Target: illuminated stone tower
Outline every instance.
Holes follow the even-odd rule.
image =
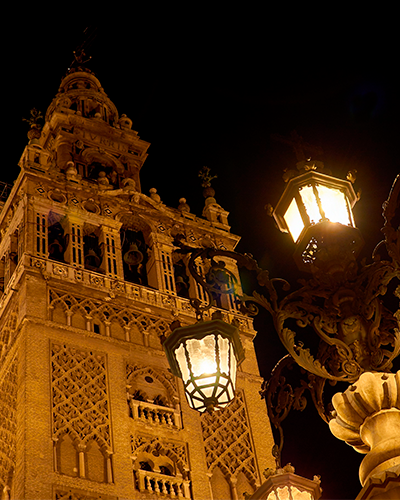
[[[263,469],[275,465],[271,455],[272,439],[265,407],[259,396],[260,380],[252,341],[255,334],[251,320],[238,312],[233,295],[225,294],[215,298],[226,322],[238,321],[246,358],[239,370],[237,398],[226,409],[205,415],[188,408],[181,382],[170,373],[160,340],[176,318],[185,326],[196,321],[188,296],[202,298],[202,291],[185,270],[185,258],[172,244],[176,237],[190,246],[233,249],[240,238],[230,233],[226,212],[209,195],[202,218],[194,216],[183,198],[177,209],[166,207],[153,187],[147,195],[142,192],[139,175],[150,145],[131,128],[132,121],[119,113],[92,72],[78,66],[67,74],[47,111],[42,129],[33,115],[28,144],[19,163],[21,171],[2,208],[0,221],[1,243],[0,250],[2,289],[0,307],[0,482],[3,499],[55,499],[59,500],[180,498],[225,500],[243,498],[243,492],[251,493],[261,484]],[[207,274],[207,262],[198,262],[199,271]],[[227,267],[237,276],[235,264],[226,262]]]

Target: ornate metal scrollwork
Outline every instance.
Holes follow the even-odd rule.
[[[264,381],[260,393],[262,398],[266,400],[267,404],[268,414],[270,421],[278,432],[279,438],[273,449],[273,456],[275,457],[277,469],[281,467],[281,454],[284,442],[282,423],[286,418],[292,409],[303,411],[308,403],[304,392],[309,391],[313,402],[319,414],[324,421],[328,422],[330,418],[330,408],[325,407],[323,399],[323,392],[326,380],[313,374],[300,369],[296,371],[296,377],[292,373],[295,367],[299,368],[294,360],[290,355],[286,355],[275,366],[268,381]]]
[[[187,247],[177,242],[181,252],[190,254],[188,268],[195,281],[204,289],[209,301],[205,305],[197,299],[191,299],[192,306],[196,309],[198,320],[213,303],[213,288],[226,272],[220,258],[234,259],[238,265],[256,273],[258,284],[267,290],[265,296],[256,291],[251,295],[240,296],[243,312],[253,315],[258,312],[257,306],[263,306],[272,316],[275,328],[283,345],[296,363],[315,376],[336,381],[354,382],[364,371],[390,371],[394,358],[400,353],[399,309],[394,313],[382,302],[394,280],[400,281],[400,181],[398,177],[384,206],[385,225],[383,229],[385,240],[374,253],[372,264],[359,267],[354,260],[338,272],[314,274],[311,279],[302,281],[300,289],[290,292],[290,284],[283,279],[270,278],[268,271],[261,269],[251,255],[210,248],[202,249]],[[199,258],[208,259],[214,272],[206,278],[197,272],[195,262]],[[385,244],[389,257],[386,261],[380,258],[378,250]],[[394,296],[400,298],[400,286],[396,287]],[[280,290],[275,287],[279,282]],[[314,343],[316,337],[319,344]]]

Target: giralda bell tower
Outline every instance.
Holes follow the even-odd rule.
[[[239,312],[234,295],[227,293],[216,297],[216,305],[226,321],[238,323],[246,357],[238,374],[236,399],[226,409],[203,415],[188,407],[180,380],[171,374],[160,340],[177,318],[183,326],[196,322],[188,296],[203,299],[203,291],[186,271],[186,258],[173,243],[178,238],[189,246],[234,249],[240,237],[230,234],[228,214],[211,195],[206,198],[202,218],[193,214],[183,198],[176,209],[166,206],[155,188],[142,192],[139,173],[146,159],[149,143],[141,139],[127,116],[120,115],[93,73],[78,64],[67,73],[46,113],[44,127],[39,126],[33,113],[28,143],[19,162],[20,172],[8,196],[2,196],[0,220],[0,269],[1,275],[0,326],[0,485],[3,499],[68,500],[181,498],[199,500],[242,499],[245,492],[250,494],[261,484],[263,469],[274,466],[271,450],[273,443],[265,405],[259,398],[260,380],[253,344],[255,333],[250,319]],[[225,262],[231,273],[239,276],[235,263]],[[199,261],[198,270],[206,275],[208,263]]]

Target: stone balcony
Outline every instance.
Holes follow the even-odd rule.
[[[183,498],[187,499],[191,498],[190,491],[190,481],[174,476],[169,476],[156,472],[143,470],[139,470],[135,471],[137,483],[137,486],[140,492],[147,492],[152,493],[158,496],[173,498]]]
[[[182,428],[180,411],[176,409],[158,405],[148,402],[141,401],[131,398],[129,401],[129,405],[131,410],[132,418],[137,421],[143,422],[145,424],[153,426],[163,426],[177,430]]]

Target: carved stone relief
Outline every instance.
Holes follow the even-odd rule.
[[[210,415],[205,413],[202,417],[202,428],[208,469],[211,474],[216,467],[221,470],[226,479],[231,482],[237,478],[241,471],[253,486],[257,484],[259,480],[256,463],[256,459],[250,432],[250,427],[246,413],[244,397],[242,393],[238,391],[235,400],[229,405],[221,411],[215,412]]]
[[[134,461],[139,457],[141,453],[152,455],[156,458],[157,456],[162,455],[168,457],[174,464],[177,474],[181,474],[186,479],[188,476],[190,467],[187,447],[186,443],[178,441],[174,441],[143,434],[138,434],[131,437],[131,449]]]
[[[157,338],[162,336],[169,328],[168,322],[158,317],[153,317],[148,314],[134,313],[131,308],[127,308],[116,306],[104,301],[82,297],[79,296],[61,292],[51,289],[49,296],[49,307],[52,320],[58,322],[72,326],[88,330],[94,330],[93,324],[97,324],[99,328],[97,333],[138,343],[145,343],[144,336],[150,334],[155,334],[158,343],[161,347]],[[136,336],[140,333],[140,337]]]
[[[2,490],[5,491],[11,487],[12,477],[13,471],[15,467],[16,441],[16,415],[17,393],[17,362],[15,358],[9,368],[0,386],[0,485]]]
[[[6,354],[13,341],[13,335],[17,327],[18,311],[14,310],[8,317],[6,322],[0,329],[0,360]]]
[[[107,483],[113,483],[111,431],[109,408],[106,360],[105,355],[69,346],[54,343],[51,348],[52,406],[52,417],[54,452],[55,459],[54,463],[55,471],[68,476],[83,478],[98,482]]]
[[[106,448],[111,448],[109,406],[107,388],[106,365],[105,355],[87,351],[64,345],[53,344],[51,351],[53,415],[53,436],[57,438],[63,434],[68,433],[74,441],[80,444],[87,443],[90,439],[95,439]]]

